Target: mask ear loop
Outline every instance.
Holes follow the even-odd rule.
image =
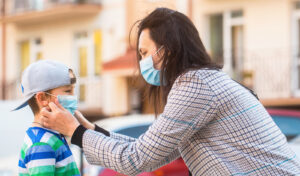
[[[46,92],[43,93],[50,95],[51,96],[53,96],[57,98],[57,96],[53,94]]]
[[[157,55],[157,53],[163,48],[163,44],[153,55],[152,57],[156,55]]]
[[[153,56],[154,56],[163,48],[163,44],[155,53]]]
[[[57,96],[53,94],[46,92],[43,93],[53,96],[57,98]]]
[[[153,55],[152,57],[156,55],[163,47],[163,44]]]

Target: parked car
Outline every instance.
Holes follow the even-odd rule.
[[[269,114],[270,114],[275,122],[287,138],[289,145],[299,158],[300,156],[300,111],[298,110],[277,109],[268,109]]]
[[[279,109],[267,109],[269,113],[270,114],[277,125],[286,136],[288,139],[289,140],[290,140],[300,135],[300,111],[293,110]]]

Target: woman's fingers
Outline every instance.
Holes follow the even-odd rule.
[[[48,104],[52,112],[56,112],[60,109],[62,109],[58,107],[55,103],[51,102]]]
[[[78,121],[69,111],[65,110],[62,108],[60,108],[60,105],[53,102],[50,102],[48,105],[50,109],[50,111],[46,108],[42,108],[41,112],[42,118],[42,122],[44,127],[52,129],[57,131],[60,132],[60,133],[68,136],[72,136],[76,128],[80,125]],[[83,117],[79,111],[79,117],[80,115]]]
[[[50,128],[50,126],[48,122],[47,121],[46,119],[44,122],[43,120],[43,126],[47,128]]]
[[[46,107],[42,108],[41,112],[42,118],[42,122],[44,127],[48,128],[52,128],[54,124],[52,124],[56,121],[57,117],[57,114],[60,114],[58,113],[62,111],[52,102],[48,103],[49,107]]]
[[[77,110],[75,110],[74,116],[76,117],[80,116],[80,112]]]
[[[51,116],[51,111],[50,113],[51,108],[50,110],[44,107],[44,108],[41,109],[41,115],[43,116],[43,120],[45,118],[47,118]]]
[[[81,124],[85,126],[85,120],[83,119],[85,119],[81,113],[79,112],[81,111],[76,110],[74,115],[75,117],[80,123]]]
[[[86,128],[94,130],[95,129],[95,125],[87,120],[80,111],[76,110],[74,115],[75,115],[76,118],[79,122],[81,124]]]
[[[83,117],[82,113],[78,110],[75,110],[75,114],[74,114],[76,118],[82,118]]]

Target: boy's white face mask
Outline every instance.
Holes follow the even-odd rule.
[[[73,115],[75,114],[75,110],[77,110],[78,106],[78,101],[77,96],[73,95],[57,95],[57,96],[46,92],[45,93],[50,95],[53,96],[57,97],[60,104],[66,109]]]

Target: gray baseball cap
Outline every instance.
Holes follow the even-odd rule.
[[[59,87],[71,84],[71,79],[69,74],[69,70],[70,68],[63,64],[59,62],[50,60],[40,60],[42,61],[38,61],[31,64],[26,68],[22,74],[22,79],[21,86],[24,97],[20,105],[19,105],[14,109],[12,111],[18,110],[28,105],[28,100],[33,97],[36,93],[53,89]]]

